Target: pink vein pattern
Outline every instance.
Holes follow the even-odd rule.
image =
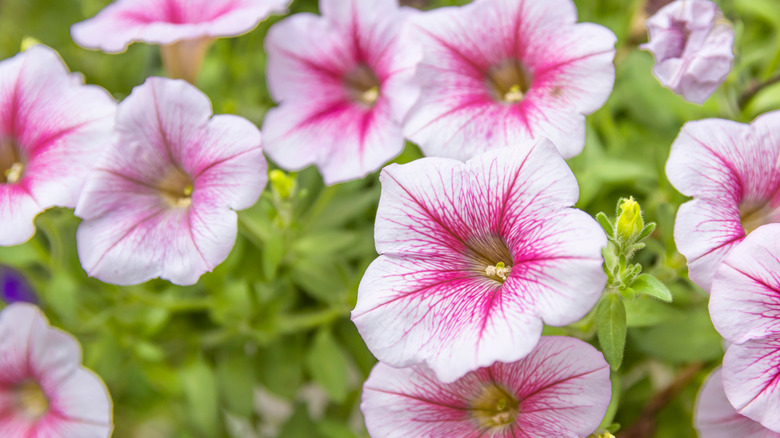
[[[263,126],[266,150],[270,158],[286,170],[298,170],[315,163],[327,184],[360,178],[375,170],[402,151],[405,143],[401,124],[418,91],[411,81],[414,68],[421,56],[417,43],[403,39],[405,24],[413,10],[399,7],[397,0],[379,0],[368,2],[357,0],[320,0],[321,16],[303,13],[294,15],[272,26],[265,41],[268,56],[267,75],[270,94],[280,105],[267,113]]]
[[[444,158],[426,158],[404,165],[390,165],[381,172],[382,191],[375,229],[376,246],[380,257],[371,264],[362,280],[352,318],[373,355],[395,368],[425,362],[443,382],[451,382],[468,372],[498,361],[513,362],[527,355],[539,340],[543,321],[551,325],[567,325],[583,317],[596,303],[606,283],[601,250],[606,244],[605,233],[587,213],[571,208],[578,196],[578,186],[572,173],[551,142],[542,139],[488,152],[466,163]],[[504,279],[487,272],[501,263],[511,270]]]
[[[97,375],[81,366],[81,350],[77,341],[67,333],[50,327],[44,315],[34,305],[17,303],[9,306],[0,313],[0,436],[7,438],[109,438],[112,430],[112,401],[105,386]],[[46,411],[34,416],[19,409],[19,389],[31,385],[38,387],[47,400]]]
[[[119,105],[114,139],[101,163],[89,177],[75,213],[84,220],[77,231],[78,250],[82,265],[89,275],[113,284],[136,284],[158,276],[178,284],[194,284],[203,273],[211,270],[225,259],[235,243],[237,231],[237,210],[248,208],[256,202],[267,181],[267,165],[262,153],[260,132],[254,125],[241,117],[230,115],[212,116],[212,108],[207,96],[184,81],[150,77],[143,85],[136,87],[128,98]]]
[[[485,150],[517,144],[525,139],[543,137],[550,139],[566,159],[579,154],[585,145],[585,117],[602,106],[612,91],[614,80],[615,35],[608,29],[592,23],[577,23],[577,11],[572,0],[477,0],[465,6],[439,8],[413,18],[414,40],[424,47],[424,58],[417,71],[417,78],[422,87],[420,98],[410,112],[404,131],[409,139],[419,144],[426,155],[456,158],[466,160]],[[511,102],[503,102],[491,91],[490,76],[503,67],[522,71],[522,83]]]
[[[498,363],[471,372],[452,383],[441,383],[432,371],[423,365],[397,369],[382,363],[377,364],[365,384],[361,406],[369,433],[376,437],[399,438],[447,438],[454,437],[475,438],[479,437],[510,438],[553,437],[574,438],[587,436],[597,428],[606,411],[611,398],[611,384],[609,378],[609,368],[601,353],[591,346],[579,340],[563,337],[543,337],[528,357],[512,363]],[[516,415],[511,423],[491,427],[484,422],[484,412],[479,409],[491,408],[480,401],[484,394],[498,389],[509,399],[509,410],[514,410]]]
[[[761,225],[780,221],[780,137],[780,111],[762,115],[749,125],[721,119],[710,119],[686,123],[674,143],[666,167],[667,177],[675,188],[684,194],[695,199],[680,206],[675,225],[675,241],[680,252],[687,258],[690,278],[709,293],[713,276],[722,260],[749,232]]]

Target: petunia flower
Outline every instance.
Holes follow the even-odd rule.
[[[736,412],[726,396],[723,385],[721,369],[717,369],[706,380],[697,398],[694,419],[694,423],[699,434],[700,438],[734,438],[738,437],[749,438],[780,438],[780,434],[767,429],[760,424]]]
[[[5,246],[23,243],[35,234],[33,220],[38,213],[53,206],[74,207],[88,172],[110,136],[116,104],[106,90],[93,86],[84,86],[81,76],[69,73],[58,53],[43,45],[36,45],[12,58],[0,62],[0,224],[0,245]]]
[[[577,23],[577,12],[573,0],[477,0],[462,7],[446,7],[427,12],[415,18],[414,40],[424,48],[424,58],[416,73],[423,89],[420,98],[410,112],[405,128],[406,135],[420,146],[426,155],[468,159],[487,149],[513,145],[530,138],[545,137],[551,140],[566,159],[581,153],[585,140],[585,116],[602,107],[612,90],[615,75],[613,62],[616,38],[610,30],[592,23]]]
[[[81,351],[77,340],[63,331],[50,327],[44,315],[34,305],[18,303],[11,305],[0,312],[0,436],[7,438],[34,438],[45,437],[68,438],[109,438],[112,430],[112,402],[106,387],[98,376],[81,365]]]
[[[132,42],[143,42],[162,45],[161,50],[166,69],[171,76],[194,82],[207,49],[216,38],[237,36],[249,32],[272,13],[284,13],[290,0],[117,0],[92,18],[73,25],[71,31],[74,42],[83,47],[113,53],[123,52]]]
[[[0,265],[0,301],[7,303],[21,302],[36,303],[37,298],[29,283],[21,273],[9,267]]]
[[[454,381],[468,372],[499,362],[514,362],[527,355],[539,341],[543,323],[560,327],[581,319],[598,301],[606,282],[601,252],[607,237],[592,217],[572,207],[578,198],[578,185],[571,171],[550,141],[542,139],[484,153],[465,163],[447,158],[426,158],[404,165],[390,165],[381,172],[382,191],[375,226],[376,249],[380,256],[370,265],[360,284],[357,303],[351,317],[371,351],[381,361],[398,368],[425,362],[445,384]]]
[[[256,202],[267,181],[266,163],[262,154],[260,133],[254,125],[241,117],[230,115],[214,116],[207,96],[184,81],[151,77],[119,105],[114,138],[101,162],[90,176],[75,211],[76,215],[84,219],[77,232],[78,252],[82,265],[88,274],[106,282],[118,284],[136,284],[158,276],[179,284],[193,284],[205,272],[211,270],[225,259],[233,246],[237,235],[237,210],[248,208]]]
[[[297,170],[315,163],[320,170],[327,185],[363,177],[400,153],[405,143],[401,123],[418,92],[411,81],[415,64],[421,56],[417,43],[403,39],[404,24],[412,12],[410,8],[399,8],[397,0],[320,0],[321,16],[304,13],[294,15],[272,26],[265,41],[268,58],[267,73],[269,92],[280,105],[268,111],[263,124],[266,153],[284,169]]]
[[[565,337],[543,337],[533,351],[525,358],[512,363],[498,363],[471,372],[452,383],[441,383],[432,371],[423,365],[397,369],[382,363],[377,364],[364,385],[361,407],[370,436],[393,438],[420,437],[438,438],[461,437],[489,437],[498,438],[527,437],[586,437],[597,428],[605,414],[611,398],[611,384],[609,378],[609,367],[601,353],[583,341]]]
[[[680,206],[675,225],[675,240],[679,251],[687,258],[690,278],[706,291],[710,291],[713,276],[723,258],[750,232],[764,224],[780,221],[780,128],[780,111],[761,115],[750,125],[719,119],[710,119],[686,123],[674,143],[666,167],[667,177],[674,187],[685,195],[695,199]]]
[[[734,57],[733,53],[734,31],[715,2],[707,0],[676,0],[662,8],[646,21],[650,41],[640,47],[651,52],[657,61],[652,71],[662,84],[689,101],[703,104],[726,79],[731,69]]]

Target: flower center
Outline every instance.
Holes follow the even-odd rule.
[[[177,208],[187,208],[192,204],[193,182],[189,175],[177,166],[172,166],[167,169],[162,178],[158,181],[156,186],[162,198],[170,207]]]
[[[359,103],[368,107],[373,107],[380,97],[380,93],[381,83],[371,68],[364,64],[360,64],[344,76],[344,84],[347,90],[348,95],[352,101]]]
[[[507,391],[495,384],[492,384],[483,388],[480,394],[469,403],[470,414],[480,428],[486,429],[505,428],[513,423],[517,416],[519,409],[519,404],[516,398]]]
[[[14,184],[22,178],[25,168],[23,160],[21,156],[21,152],[17,144],[13,139],[3,136],[0,140],[0,183]]]
[[[466,242],[468,250],[466,255],[474,262],[474,269],[488,278],[503,283],[508,277],[512,269],[513,255],[501,237],[490,234],[483,234],[474,236]]]
[[[49,402],[47,398],[39,384],[31,380],[26,380],[15,387],[12,393],[12,403],[17,412],[29,419],[33,420],[37,420],[43,417],[49,411]]]
[[[741,223],[746,234],[748,234],[757,228],[766,224],[776,222],[779,218],[777,209],[773,208],[768,202],[742,202],[739,207]]]
[[[502,282],[506,280],[508,276],[511,271],[511,267],[506,266],[504,262],[498,262],[495,266],[491,265],[487,266],[485,270],[486,275],[491,278],[496,279]]]
[[[681,58],[687,45],[689,39],[690,33],[684,21],[677,20],[673,20],[670,24],[669,32],[673,34],[674,38],[670,39],[667,55],[666,59],[673,58]]]
[[[493,98],[499,102],[510,104],[517,103],[523,100],[524,96],[530,88],[532,78],[530,72],[517,60],[508,60],[490,69],[487,74],[487,86]]]

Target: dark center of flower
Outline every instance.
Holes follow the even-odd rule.
[[[492,68],[488,71],[486,80],[488,88],[493,98],[499,102],[510,104],[516,103],[522,101],[525,95],[530,88],[532,79],[529,71],[517,60],[508,60]]]
[[[27,380],[15,386],[12,392],[12,404],[15,410],[24,417],[33,420],[37,420],[41,418],[48,412],[49,406],[49,402],[41,387],[37,382],[31,380]]]
[[[757,228],[763,225],[776,222],[779,218],[777,217],[780,209],[774,208],[767,202],[749,202],[742,202],[739,207],[741,223],[746,234],[748,234]]]
[[[12,139],[8,137],[0,137],[0,183],[12,184],[18,182],[21,178],[24,172],[25,167],[18,144]]]
[[[368,107],[373,107],[379,98],[380,94],[381,82],[371,68],[364,64],[360,64],[344,76],[344,84],[347,90],[348,95],[352,101],[359,103]]]
[[[473,262],[474,270],[491,279],[503,283],[508,277],[512,269],[513,256],[503,239],[498,236],[490,234],[484,235],[476,235],[467,241],[467,255]]]
[[[513,423],[517,416],[519,409],[519,403],[517,399],[506,390],[495,384],[491,384],[483,388],[479,394],[469,404],[469,411],[471,416],[481,429],[488,429],[505,428]]]
[[[685,22],[683,21],[673,19],[670,25],[669,31],[674,35],[674,38],[670,38],[665,59],[674,58],[681,58],[685,50],[689,40],[690,33]]]
[[[166,171],[161,179],[157,182],[156,186],[162,198],[170,206],[176,208],[188,208],[192,203],[193,182],[189,175],[177,166],[170,166]]]

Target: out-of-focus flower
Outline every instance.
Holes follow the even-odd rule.
[[[653,69],[654,74],[664,86],[681,95],[689,101],[701,104],[725,81],[731,69],[734,56],[733,51],[734,31],[715,2],[707,0],[677,0],[662,8],[646,22],[650,41],[640,47],[652,52],[656,59],[656,63]]]
[[[213,40],[220,37],[233,37],[250,31],[261,21],[273,13],[284,13],[290,0],[117,0],[92,18],[73,25],[71,31],[74,41],[82,47],[102,50],[109,53],[123,52],[133,42],[143,42],[162,45],[162,55],[167,71],[172,77],[185,79],[191,82],[195,80],[206,51]]]
[[[212,116],[212,108],[207,96],[184,81],[151,77],[119,105],[114,139],[101,162],[89,177],[75,212],[83,221],[77,232],[78,250],[82,265],[89,274],[103,281],[118,284],[136,284],[158,276],[179,284],[193,284],[205,272],[211,270],[225,259],[234,245],[237,232],[237,210],[248,208],[256,202],[267,181],[266,161],[262,154],[260,133],[254,125],[241,117],[230,115]]]
[[[367,428],[372,436],[392,438],[421,437],[439,438],[488,436],[496,438],[507,438],[520,436],[559,437],[585,437],[596,429],[604,416],[611,398],[611,384],[609,378],[609,367],[601,353],[591,346],[579,340],[563,337],[543,337],[533,351],[525,358],[512,363],[498,363],[469,373],[452,383],[441,383],[433,372],[423,365],[404,368],[394,368],[382,363],[376,365],[364,387],[361,409],[365,415]]]
[[[74,207],[82,188],[86,175],[96,161],[101,149],[109,140],[117,105],[106,91],[94,86],[85,86],[81,77],[70,73],[57,53],[44,45],[36,45],[12,58],[0,62],[0,224],[0,246],[15,245],[24,242],[35,234],[33,220],[38,213],[52,206]]]
[[[724,391],[721,369],[717,369],[706,380],[697,398],[694,420],[694,424],[701,438],[734,438],[738,437],[751,438],[780,438],[780,434],[767,429],[760,424],[738,413],[728,400]]]
[[[764,114],[749,125],[726,120],[710,119],[686,123],[674,143],[666,167],[667,177],[676,189],[695,199],[682,205],[678,211],[674,234],[678,250],[687,258],[690,278],[709,293],[714,275],[723,257],[749,233],[761,225],[780,221],[780,127],[780,111]]]
[[[406,135],[419,145],[426,155],[449,157],[466,160],[487,149],[514,145],[526,139],[545,137],[551,140],[566,159],[581,152],[585,139],[585,116],[602,107],[611,92],[614,80],[615,35],[605,27],[590,23],[577,23],[577,11],[572,0],[479,0],[461,7],[438,8],[415,17],[414,40],[424,47],[425,56],[416,73],[423,89],[420,98],[411,110],[405,128]]]
[[[422,56],[417,43],[402,39],[405,22],[413,10],[398,7],[397,0],[320,0],[322,15],[296,14],[272,26],[265,41],[268,58],[267,76],[270,94],[281,105],[268,111],[263,126],[266,152],[274,161],[287,170],[298,170],[310,164],[317,164],[327,185],[359,178],[378,169],[381,165],[401,152],[405,143],[401,123],[418,92],[411,82],[414,66]]]
[[[113,428],[111,399],[105,386],[98,376],[81,366],[81,352],[78,342],[67,333],[50,327],[44,315],[34,305],[18,303],[11,305],[0,312],[0,436],[7,438],[29,438],[46,437],[69,438],[108,438]]]
[[[4,266],[0,266],[0,301],[7,303],[21,302],[36,303],[37,301],[36,295],[23,275],[19,272],[9,267]]]
[[[381,174],[382,189],[375,229],[376,247],[380,257],[371,264],[361,282],[353,320],[370,350],[382,361],[397,368],[425,362],[443,382],[452,382],[470,371],[498,362],[513,362],[529,354],[540,338],[543,322],[555,326],[570,324],[580,319],[597,303],[606,282],[601,251],[607,240],[602,228],[587,214],[571,207],[579,197],[576,179],[551,142],[545,139],[487,152],[465,163],[446,158],[426,158],[404,165],[388,165]]]

